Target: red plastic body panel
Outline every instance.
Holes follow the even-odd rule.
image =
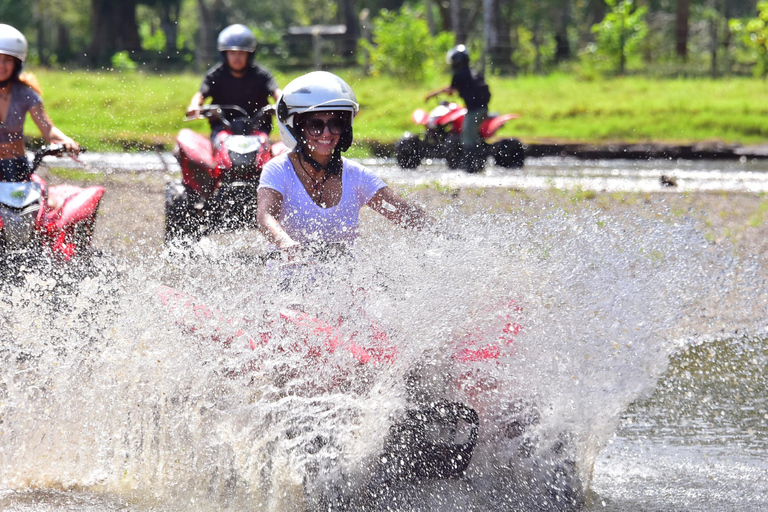
[[[218,176],[218,171],[213,156],[211,143],[209,138],[185,128],[180,131],[177,137],[175,151],[181,167],[183,181],[186,186],[206,197],[213,192]]]
[[[273,329],[290,327],[315,340],[320,339],[322,349],[315,345],[309,348],[308,337],[301,343],[297,343],[291,350],[306,353],[307,357],[315,358],[341,350],[347,351],[358,364],[394,363],[398,352],[383,329],[371,322],[370,333],[346,333],[341,322],[335,325],[301,311],[290,309],[281,309],[277,316],[280,322],[270,321],[268,330],[262,329],[260,334],[252,336],[245,330],[257,324],[249,320],[230,318],[201,303],[192,295],[164,286],[158,293],[161,303],[168,308],[176,322],[191,333],[201,334],[228,347],[236,340],[255,351],[270,347]],[[522,307],[510,299],[496,314],[496,321],[485,329],[476,329],[454,344],[453,359],[460,363],[492,362],[504,357],[514,356],[516,339],[522,332]],[[209,331],[211,325],[215,325],[214,332]]]
[[[50,212],[51,224],[54,229],[63,230],[68,227],[84,221],[95,215],[101,199],[106,189],[101,186],[94,186],[83,189],[70,185],[60,185],[49,188],[49,204],[54,201],[61,205],[58,209]]]
[[[481,137],[485,140],[495,134],[508,120],[517,119],[521,116],[517,114],[505,114],[487,118],[481,125],[479,132]]]

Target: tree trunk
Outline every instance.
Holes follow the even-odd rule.
[[[170,55],[175,52],[177,48],[178,26],[178,22],[181,6],[181,0],[165,0],[159,4],[160,24],[161,28],[165,36],[165,53]]]
[[[569,8],[570,2],[564,2],[561,6],[557,8],[553,14],[554,19],[555,33],[554,37],[556,45],[555,52],[555,58],[556,62],[563,62],[571,59],[570,45],[568,37],[568,28],[570,20]]]
[[[64,63],[69,61],[73,56],[70,33],[68,26],[63,24],[64,23],[57,22],[56,29],[56,37],[55,52],[59,63]]]
[[[626,47],[626,21],[622,16],[620,19],[619,44],[620,53],[619,58],[619,75],[622,76],[624,75],[626,64],[626,53],[625,55]]]
[[[204,0],[197,0],[199,24],[199,35],[195,52],[196,71],[199,73],[211,66],[216,59],[216,54],[214,53],[216,36],[214,27],[212,21],[211,10],[206,4]]]
[[[91,27],[92,37],[90,55],[92,62],[96,64],[104,64],[108,63],[113,54],[120,51],[136,52],[141,50],[141,46],[135,12],[139,0],[123,0],[116,2],[109,0],[91,0]]]
[[[461,0],[450,0],[450,13],[451,25],[455,35],[455,44],[466,44],[467,40],[467,36],[465,24],[462,21],[462,16],[463,12],[461,4]]]
[[[46,42],[46,35],[48,31],[46,29],[46,19],[47,17],[42,5],[39,5],[39,11],[37,14],[37,21],[36,25],[37,33],[37,42],[38,56],[41,65],[46,66],[50,64],[50,57]]]
[[[355,55],[357,47],[357,41],[359,36],[358,17],[356,10],[355,0],[341,0],[341,5],[340,5],[346,28],[346,32],[344,40],[344,45],[342,49],[343,55],[346,57],[351,57]]]
[[[501,15],[499,0],[483,0],[483,15],[484,29],[486,37],[486,56],[492,70],[505,74],[510,74],[514,72],[511,56],[511,46],[510,27],[507,19]]]
[[[684,62],[686,62],[687,56],[687,46],[689,27],[690,0],[678,0],[677,4],[676,25],[676,55]]]
[[[434,20],[432,0],[425,0],[425,5],[426,17],[428,25],[429,32],[433,37],[437,33]]]

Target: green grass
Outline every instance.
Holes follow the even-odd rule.
[[[491,111],[520,113],[522,118],[509,123],[499,132],[499,136],[514,136],[529,142],[553,140],[560,141],[601,142],[609,141],[685,143],[708,140],[747,144],[763,143],[768,140],[768,83],[755,78],[697,79],[655,79],[639,77],[584,81],[570,75],[551,75],[546,77],[528,76],[517,78],[487,77],[493,94]],[[91,150],[115,150],[160,144],[169,149],[179,128],[189,127],[205,134],[208,130],[206,121],[183,122],[185,108],[200,82],[201,76],[190,74],[151,74],[102,71],[62,71],[34,70],[43,86],[45,105],[56,125]],[[435,106],[438,100],[423,101],[425,94],[448,83],[448,75],[425,84],[402,83],[393,77],[367,77],[355,71],[338,71],[355,89],[362,110],[355,122],[356,140],[394,142],[406,131],[419,131],[409,119],[414,108]],[[296,75],[276,74],[277,81],[282,87]],[[37,128],[28,119],[26,133],[36,136]]]

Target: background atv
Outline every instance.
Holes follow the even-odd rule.
[[[417,168],[424,158],[445,158],[448,168],[455,169],[462,166],[463,154],[460,137],[463,122],[467,109],[456,104],[443,101],[428,113],[422,109],[418,109],[413,112],[412,119],[416,124],[425,126],[425,131],[422,135],[407,133],[395,144],[395,152],[398,165],[407,169]],[[480,135],[483,144],[478,148],[479,154],[475,164],[467,170],[473,172],[483,169],[485,158],[493,155],[496,165],[508,168],[521,168],[524,164],[524,147],[518,139],[502,139],[491,144],[485,141],[492,136],[508,121],[521,117],[517,114],[489,114],[480,127]]]
[[[182,129],[177,137],[174,153],[181,166],[182,178],[168,183],[166,187],[165,210],[165,242],[183,239],[196,241],[205,234],[218,231],[236,229],[255,225],[256,207],[256,192],[262,168],[271,158],[289,150],[282,142],[271,144],[267,133],[260,130],[261,117],[272,115],[275,108],[271,105],[263,108],[251,116],[239,106],[209,105],[201,109],[200,117],[218,119],[226,128],[217,134],[213,146],[210,138],[188,129]],[[229,120],[223,115],[224,111],[230,112]]]

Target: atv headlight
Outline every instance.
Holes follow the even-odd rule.
[[[242,155],[258,152],[264,143],[261,137],[257,136],[233,135],[226,138],[224,144],[226,149],[231,153],[236,153]]]

